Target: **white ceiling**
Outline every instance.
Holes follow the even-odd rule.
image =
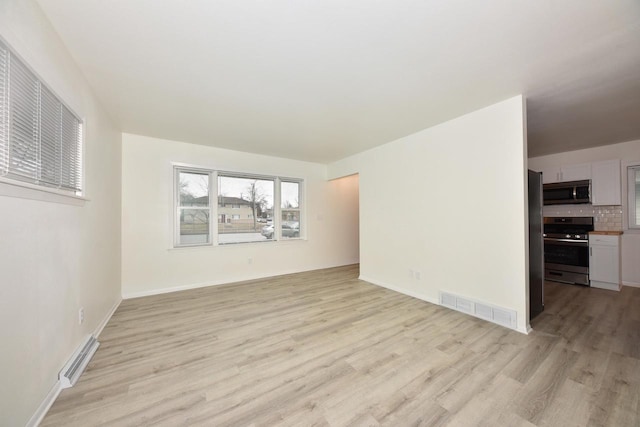
[[[636,0],[487,0],[483,1],[421,0],[222,0],[38,0],[107,109],[125,132],[311,161],[329,162],[390,141],[523,92],[528,98],[529,155],[538,155],[640,139],[640,3]]]

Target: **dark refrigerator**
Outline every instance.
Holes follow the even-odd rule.
[[[529,226],[529,311],[529,320],[533,319],[544,310],[544,257],[543,224],[542,173],[528,170],[528,204]]]

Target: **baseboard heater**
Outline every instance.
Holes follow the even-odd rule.
[[[68,388],[74,386],[90,361],[100,344],[94,336],[89,336],[83,346],[78,350],[61,371],[59,375],[59,379],[61,384],[61,388]]]

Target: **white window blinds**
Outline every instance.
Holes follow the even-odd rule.
[[[40,79],[0,40],[0,176],[80,194],[82,190],[82,123]]]
[[[7,68],[8,62],[8,53],[6,48],[0,42],[0,176],[6,175],[8,164],[8,89],[7,78],[8,72]]]

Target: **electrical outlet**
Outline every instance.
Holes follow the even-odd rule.
[[[247,260],[248,264],[252,265],[251,264],[253,263],[253,259],[252,257],[248,257]]]
[[[421,272],[419,271],[415,271],[415,278],[416,280],[420,280],[421,278]]]
[[[78,319],[80,326],[84,321],[84,309],[85,308],[81,307],[78,312]]]
[[[413,269],[409,269],[409,274],[412,279],[414,278],[415,274]]]

